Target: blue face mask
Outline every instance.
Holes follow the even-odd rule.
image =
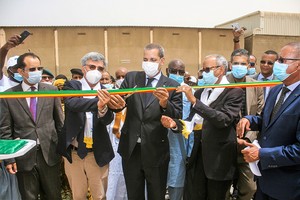
[[[173,74],[169,74],[169,78],[170,78],[176,81],[180,84],[184,81],[184,77],[179,75]]]
[[[28,76],[27,80],[29,83],[34,85],[35,84],[40,82],[42,78],[42,71],[35,71],[33,72],[29,72],[29,78]]]
[[[16,81],[20,82],[23,81],[23,77],[18,73],[14,73],[13,77]]]
[[[295,73],[298,70],[296,70],[290,74],[287,74],[286,71],[289,65],[288,64],[280,63],[276,61],[274,64],[273,68],[273,72],[276,77],[281,81],[283,81],[288,78],[291,74]]]
[[[244,77],[247,73],[248,72],[247,67],[248,66],[238,65],[232,65],[232,73],[235,78],[240,79]]]
[[[211,69],[209,73],[205,72],[203,72],[202,77],[203,75],[203,79],[205,83],[206,84],[211,85],[216,83],[218,79],[214,74],[214,71],[212,70]]]
[[[103,86],[107,89],[113,89],[113,84],[103,84]]]
[[[256,69],[253,67],[254,68],[249,68],[248,71],[247,75],[248,73],[248,75],[252,75],[256,73]]]
[[[205,83],[203,79],[199,79],[198,82],[198,86],[202,86],[206,84]]]

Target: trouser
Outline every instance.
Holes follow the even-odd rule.
[[[93,152],[89,152],[83,160],[77,155],[77,151],[72,150],[72,164],[65,158],[64,159],[65,167],[65,171],[72,191],[72,195],[74,200],[79,200],[86,199],[87,193],[89,187],[93,200],[106,199],[106,195],[108,175],[108,164],[101,168],[96,162]]]

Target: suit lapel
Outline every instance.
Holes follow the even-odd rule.
[[[162,73],[160,78],[160,80],[159,78],[157,85],[155,86],[157,87],[155,88],[160,87],[164,86],[167,79],[166,78]],[[144,107],[147,108],[148,108],[156,98],[154,95],[151,95],[150,100],[149,98],[148,104]]]
[[[268,128],[268,127],[270,124],[271,115],[273,110],[273,108],[275,104],[277,96],[282,86],[282,84],[276,88],[272,93],[269,93],[268,100],[265,104],[263,117],[264,117],[265,121],[264,119],[264,126]]]
[[[282,113],[285,109],[286,110],[289,105],[295,100],[299,97],[300,93],[300,85],[298,85],[295,89],[288,97],[284,102],[280,108],[280,109],[276,114],[272,120],[270,122],[267,127],[268,128],[273,124]],[[271,117],[271,114],[274,107],[277,96],[281,88],[280,86],[278,90],[274,93],[277,94],[272,100],[275,99],[274,103],[272,103],[273,107],[271,107],[270,112],[268,116]]]
[[[28,106],[26,98],[18,98],[16,99],[27,114],[31,119],[33,121],[34,121],[31,113],[30,110],[29,106]],[[13,91],[18,92],[23,92],[23,90],[21,84],[18,85],[18,86],[13,89]]]

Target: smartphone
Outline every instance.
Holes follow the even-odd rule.
[[[21,44],[30,34],[31,33],[26,30],[24,31],[20,34],[21,38],[19,40]]]
[[[240,30],[240,27],[238,23],[234,23],[230,26],[232,26],[234,30]]]

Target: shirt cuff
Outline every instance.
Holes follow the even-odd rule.
[[[101,118],[102,117],[107,113],[108,109],[107,105],[105,105],[105,107],[101,110],[98,109],[98,118]]]

